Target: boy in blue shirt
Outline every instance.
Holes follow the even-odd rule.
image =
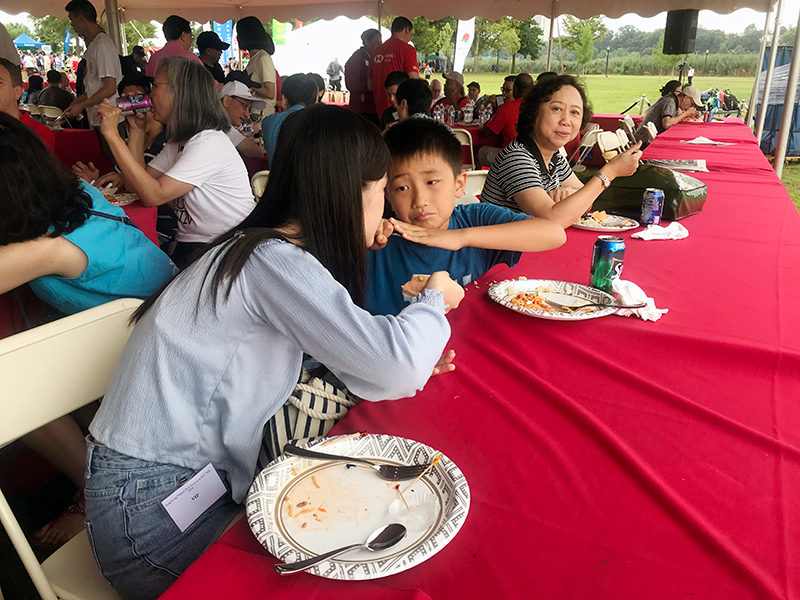
[[[522,252],[551,250],[560,246],[567,240],[564,228],[553,221],[533,218],[492,205],[479,203],[455,206],[455,198],[463,196],[467,175],[462,170],[462,147],[448,127],[431,119],[408,119],[389,129],[384,135],[393,159],[387,178],[386,195],[396,216],[388,221],[384,234],[388,236],[385,248],[369,251],[366,309],[373,314],[397,314],[407,305],[401,289],[414,275],[445,271],[463,287],[478,278],[498,263],[515,266]]]

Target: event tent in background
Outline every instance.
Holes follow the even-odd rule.
[[[335,58],[343,65],[362,44],[360,37],[363,31],[377,28],[377,23],[365,16],[355,19],[340,16],[328,21],[321,20],[286,33],[286,45],[277,45],[273,59],[281,75],[289,75],[300,72],[314,72],[325,78],[327,65]],[[389,29],[381,28],[382,39],[387,40],[391,35]]]
[[[23,33],[13,40],[14,45],[19,48],[36,48],[44,46],[45,44],[41,42],[35,40],[26,34]]]

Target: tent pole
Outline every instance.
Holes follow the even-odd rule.
[[[378,22],[378,30],[380,33],[382,26],[382,22],[381,24],[382,18],[382,0],[378,0],[377,14]]]
[[[242,67],[242,50],[241,46],[237,42],[237,47],[238,51],[237,62],[240,70],[242,71],[246,70]],[[241,7],[237,5],[236,8],[236,21],[238,25],[240,18],[240,11]],[[237,36],[238,39],[238,33]]]
[[[748,108],[746,125],[752,128],[755,118],[754,110],[756,106],[758,93],[758,85],[761,71],[761,67],[765,53],[766,43],[769,33],[769,20],[770,14],[774,6],[774,0],[771,0],[765,16],[765,24],[761,41],[759,57],[757,65],[756,73],[751,93]]]
[[[781,179],[784,164],[795,104],[798,75],[800,75],[800,53],[793,52],[789,75],[788,78],[781,122],[773,164],[776,173]],[[794,45],[795,50],[800,48],[800,17],[799,15]]]
[[[761,107],[758,113],[758,117],[756,131],[756,139],[760,147],[766,116],[766,112],[777,53],[777,49],[780,33],[780,24],[784,0],[778,0],[771,46],[770,58],[767,71],[762,97]]]
[[[555,0],[553,0],[551,7],[550,23],[548,44],[548,48],[546,64],[546,71],[551,71],[551,64],[553,41],[554,26],[555,14]]]
[[[120,25],[117,0],[105,0],[105,9],[108,26],[108,34],[117,49],[118,53],[122,54],[122,50],[120,31]]]

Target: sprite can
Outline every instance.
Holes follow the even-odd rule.
[[[621,276],[625,251],[625,245],[622,237],[612,236],[598,236],[593,248],[589,285],[613,295],[612,282]]]

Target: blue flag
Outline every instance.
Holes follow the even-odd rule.
[[[67,55],[69,54],[69,44],[71,37],[71,35],[68,29],[65,31],[64,50],[64,54]]]
[[[212,29],[219,37],[222,41],[231,45],[227,50],[223,51],[220,62],[223,64],[227,64],[228,60],[233,54],[232,50],[233,40],[233,21],[231,20],[224,23],[212,22]]]

